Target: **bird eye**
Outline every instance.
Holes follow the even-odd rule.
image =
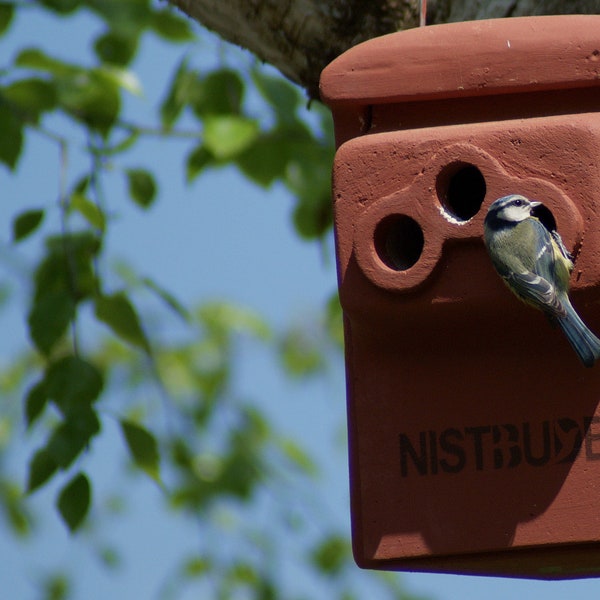
[[[523,201],[519,199],[518,199],[513,202],[514,206],[521,207],[523,205]]]

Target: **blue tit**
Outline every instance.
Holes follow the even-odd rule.
[[[558,233],[547,229],[541,221],[532,214],[532,210],[542,203],[529,200],[523,196],[513,194],[498,199],[491,205],[484,222],[484,242],[495,269],[513,293],[521,300],[545,313],[550,321],[559,325],[582,362],[587,367],[591,367],[600,356],[600,341],[585,325],[571,304],[568,296],[570,275],[574,265]]]

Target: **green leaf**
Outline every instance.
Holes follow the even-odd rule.
[[[151,25],[155,32],[162,37],[167,40],[175,42],[182,42],[191,40],[194,37],[189,24],[186,20],[180,17],[168,9],[165,9],[153,12],[151,20]]]
[[[67,576],[61,573],[52,573],[52,574],[44,578],[43,585],[43,600],[68,600],[71,596],[71,585]]]
[[[123,434],[132,458],[138,467],[145,471],[149,476],[158,481],[160,477],[159,470],[159,458],[158,445],[154,436],[146,429],[135,423],[125,420],[120,420],[121,429]]]
[[[90,175],[84,175],[79,178],[73,185],[72,189],[74,193],[81,194],[85,194],[90,187],[91,179]]]
[[[11,285],[7,282],[2,282],[0,285],[0,310],[4,309],[7,305],[12,293],[12,289]]]
[[[283,453],[290,462],[306,474],[311,475],[316,475],[317,471],[317,466],[303,448],[291,439],[281,439],[279,445]]]
[[[88,407],[78,409],[78,411],[69,415],[67,419],[58,425],[54,430],[47,445],[47,450],[59,468],[63,469],[67,469],[73,462],[88,446],[92,437],[96,436],[100,431],[100,423],[94,411]]]
[[[236,115],[240,113],[244,91],[244,82],[235,71],[228,69],[220,69],[213,72],[203,78],[198,86],[192,105],[195,114],[201,117],[212,115]]]
[[[323,369],[325,363],[318,344],[315,340],[311,339],[309,332],[302,329],[298,329],[294,328],[287,332],[280,341],[278,354],[282,361],[284,367],[291,377],[302,378],[313,375]]]
[[[182,571],[185,577],[190,578],[195,578],[202,577],[212,569],[212,562],[210,557],[201,555],[199,556],[193,556],[187,559],[183,565]]]
[[[133,59],[137,51],[139,43],[139,36],[133,31],[129,30],[111,29],[97,38],[94,43],[94,49],[96,54],[103,62],[116,65],[123,66],[128,65]]]
[[[100,208],[95,203],[82,193],[73,193],[71,196],[69,205],[72,210],[75,210],[81,214],[88,222],[92,226],[102,232],[105,230],[105,226],[106,224],[104,214]]]
[[[179,64],[169,84],[168,92],[161,104],[160,109],[161,120],[163,127],[168,129],[172,127],[186,105],[194,100],[198,94],[199,84],[199,76],[197,72],[188,69],[188,62],[187,58],[183,58]]]
[[[207,302],[201,306],[198,312],[198,317],[200,321],[209,332],[211,336],[218,339],[227,337],[234,333],[246,334],[250,334],[259,339],[265,341],[269,340],[271,336],[271,332],[267,323],[256,313],[250,310],[235,305],[222,302]]]
[[[98,557],[105,568],[114,570],[120,565],[122,561],[118,552],[115,548],[106,546],[98,550]]]
[[[100,248],[100,238],[96,235],[88,231],[84,231],[63,235],[52,236],[45,241],[49,252],[59,254],[69,252],[73,260],[78,259],[83,259],[88,260],[97,254]]]
[[[331,227],[333,221],[331,195],[331,166],[333,158],[333,148],[325,145],[310,144],[310,151],[306,152],[298,151],[293,161],[288,165],[284,182],[289,189],[298,197],[298,203],[295,208],[293,218],[298,233],[303,237],[309,239],[320,237]]]
[[[39,449],[34,455],[29,464],[29,470],[27,488],[27,492],[31,493],[44,484],[52,477],[57,470],[58,466],[50,454],[46,449]]]
[[[120,95],[119,90],[126,83],[117,76],[106,69],[88,70],[76,68],[64,76],[56,78],[57,101],[60,106],[70,116],[106,136],[115,122],[120,110]],[[135,83],[131,81],[128,85],[135,87]]]
[[[201,173],[204,168],[214,162],[214,156],[206,148],[203,144],[199,144],[187,157],[186,162],[186,182],[190,182]]]
[[[113,124],[120,110],[120,90],[124,89],[134,93],[139,93],[140,85],[134,74],[116,66],[104,65],[97,68],[88,69],[53,58],[34,47],[21,51],[15,62],[17,66],[48,72],[55,76],[53,82],[56,95],[56,102],[67,114],[106,136]]]
[[[72,533],[80,527],[88,512],[91,498],[91,488],[90,483],[86,475],[80,472],[67,483],[62,489],[57,500],[57,507],[64,521]]]
[[[60,14],[67,14],[77,9],[81,5],[82,0],[39,0],[42,5]]]
[[[249,148],[257,138],[259,133],[259,128],[258,123],[254,120],[234,115],[224,115],[206,117],[204,121],[203,135],[205,148],[214,156],[220,160],[229,160]]]
[[[350,557],[350,550],[348,540],[341,536],[337,535],[332,535],[324,540],[313,550],[311,558],[314,565],[323,573],[330,576],[338,574],[342,569]]]
[[[21,537],[25,537],[31,532],[32,528],[31,517],[28,513],[23,495],[19,485],[2,479],[0,482],[0,506],[6,517],[13,533]]]
[[[129,193],[134,202],[143,208],[147,208],[151,206],[155,199],[157,190],[155,181],[153,176],[149,171],[141,169],[128,169],[126,172]]]
[[[28,316],[29,334],[36,347],[45,355],[49,355],[55,345],[63,336],[69,324],[75,316],[75,306],[73,300],[69,294],[62,290],[49,292],[36,298]]]
[[[29,429],[42,413],[47,403],[48,398],[46,390],[45,381],[41,380],[31,387],[26,395],[25,404],[25,416],[26,424]]]
[[[11,23],[14,12],[15,7],[13,3],[2,2],[0,5],[0,35],[4,34],[8,29]]]
[[[41,79],[31,78],[14,82],[3,89],[1,93],[10,103],[24,113],[27,118],[36,121],[39,117],[40,113],[53,109],[56,105],[56,91],[53,83]]]
[[[235,158],[236,163],[244,174],[250,179],[263,187],[267,187],[276,180],[284,178],[288,165],[296,150],[293,144],[293,132],[285,128],[278,129],[265,133],[261,133],[251,146]]]
[[[44,217],[44,211],[40,209],[31,209],[33,210],[28,210],[18,215],[13,222],[13,241],[17,242],[25,238],[35,231],[42,222]]]
[[[300,97],[296,87],[280,76],[276,77],[270,76],[259,70],[255,69],[252,73],[252,80],[263,97],[273,108],[279,120],[283,122],[293,122],[296,118],[296,111],[299,105]]]
[[[246,562],[238,561],[233,564],[228,568],[226,576],[228,581],[232,581],[239,585],[245,585],[251,588],[257,588],[259,581],[259,574],[254,566]]]
[[[129,343],[140,348],[149,354],[151,351],[149,342],[143,330],[138,316],[134,308],[125,294],[121,292],[113,295],[98,296],[95,300],[95,311],[96,317],[110,327],[113,332],[119,337]]]
[[[86,5],[101,16],[104,20],[114,28],[118,27],[127,32],[138,33],[148,26],[153,10],[151,3],[146,0],[129,0],[125,1],[121,0],[112,1],[102,0],[86,0]]]
[[[172,310],[186,322],[191,321],[191,316],[188,310],[169,292],[159,285],[153,280],[147,277],[141,278],[141,283],[147,288],[153,292]]]
[[[21,51],[15,60],[15,65],[21,67],[33,69],[47,72],[59,77],[65,77],[77,73],[78,69],[60,60],[52,58],[37,48],[28,48]]]
[[[264,447],[270,436],[269,426],[261,413],[250,407],[244,407],[243,413],[230,437],[228,454],[224,457],[218,482],[218,486],[222,491],[242,499],[248,500],[250,496],[263,479],[266,468],[264,457]]]
[[[342,350],[344,345],[343,314],[338,293],[334,292],[329,299],[326,305],[325,316],[325,324],[327,332],[336,345]]]
[[[22,149],[23,141],[23,123],[8,106],[0,103],[0,130],[2,134],[0,137],[0,161],[7,165],[11,169],[15,169]]]
[[[312,199],[304,198],[299,201],[294,210],[293,215],[293,220],[297,233],[305,239],[313,239],[321,237],[332,227],[333,219],[329,195],[324,195],[320,196],[316,194]]]
[[[92,364],[79,357],[71,355],[62,358],[50,364],[46,371],[45,380],[48,397],[53,400],[65,417],[89,410],[90,404],[97,400],[103,387],[103,380],[102,373]]]
[[[100,238],[88,231],[51,237],[46,240],[47,254],[36,269],[34,302],[47,294],[60,291],[72,297],[75,303],[94,294],[98,286],[93,263],[93,259],[100,250]]]
[[[114,65],[104,65],[92,71],[99,80],[112,88],[116,87],[124,90],[134,95],[141,95],[142,91],[142,87],[140,81],[133,71]]]

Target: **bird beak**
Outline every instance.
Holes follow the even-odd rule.
[[[532,208],[538,207],[538,206],[542,205],[542,202],[536,201],[530,201],[530,204]]]

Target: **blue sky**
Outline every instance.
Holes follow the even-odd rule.
[[[156,140],[148,140],[132,166],[151,166],[160,160],[160,197],[154,209],[144,213],[130,203],[108,199],[117,217],[108,239],[112,259],[125,258],[141,274],[150,276],[187,303],[215,298],[233,300],[256,310],[277,325],[300,320],[318,308],[336,287],[333,256],[324,257],[318,245],[299,241],[291,225],[292,199],[279,186],[267,191],[251,186],[230,169],[209,173],[187,188],[183,183],[182,156],[187,148],[182,144]],[[188,524],[163,517],[161,494],[152,483],[142,478],[132,488],[131,504],[137,508],[110,531],[112,539],[126,548],[127,568],[116,575],[102,571],[84,539],[69,537],[52,509],[56,490],[52,486],[33,497],[33,504],[43,512],[42,533],[33,545],[23,544],[6,535],[0,537],[0,583],[3,595],[13,598],[35,598],[33,582],[53,566],[73,565],[85,587],[79,587],[77,596],[88,600],[150,598],[184,548],[194,548]],[[273,422],[285,432],[301,438],[326,465],[329,509],[341,526],[349,529],[346,458],[343,449],[330,456],[330,438],[337,435],[345,417],[343,371],[338,364],[324,381],[303,387],[290,385],[272,372],[267,360],[246,354],[239,376],[239,388],[260,393]],[[554,582],[423,574],[402,574],[409,590],[445,600],[480,598],[491,600],[528,597],[555,600],[577,596],[594,597],[600,590],[597,580]],[[10,217],[22,207],[53,205],[58,155],[48,142],[30,137],[25,160],[15,177],[0,169],[2,245],[10,239]],[[66,58],[79,55],[89,43],[91,22],[80,18],[67,36],[29,11],[28,19],[17,23],[8,39],[0,41],[1,56],[9,57],[15,49],[38,42]],[[137,119],[152,118],[157,96],[161,96],[168,76],[184,48],[166,50],[158,41],[147,37],[134,67],[144,85],[144,97],[129,100]],[[115,456],[122,452],[118,432],[109,428],[94,452],[95,484],[100,492],[119,476],[115,469]],[[23,346],[25,331],[19,311],[1,315],[0,360],[5,360]],[[13,277],[15,264],[27,266],[38,251],[34,243],[21,248],[18,255],[2,250],[0,268]],[[34,443],[29,440],[12,460],[11,469],[24,472],[25,462]],[[216,60],[213,43],[194,48],[208,65]],[[17,300],[26,301],[28,290],[20,287],[16,292]]]

